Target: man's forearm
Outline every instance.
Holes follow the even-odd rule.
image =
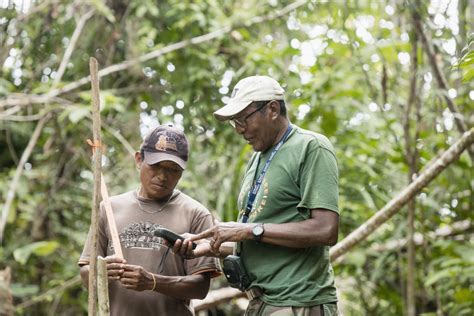
[[[159,292],[165,295],[174,297],[180,299],[201,299],[205,298],[209,290],[210,278],[209,274],[205,273],[206,274],[199,274],[184,276],[166,276],[158,274],[154,274],[156,285],[154,291]],[[150,291],[153,287],[153,281],[150,281],[149,286]]]
[[[313,228],[317,225],[311,225],[310,220],[306,220],[309,222],[304,223],[304,222],[280,224],[265,224],[265,232],[262,239],[262,242],[291,248],[305,248],[319,245],[330,246],[334,245],[337,240],[337,235],[333,238],[334,234],[330,232],[328,227],[319,227],[318,231]]]
[[[84,265],[80,267],[80,274],[83,286],[86,288],[88,288],[89,272],[89,265]]]
[[[263,235],[262,242],[268,243],[276,245],[294,248],[305,248],[319,245],[328,246],[333,245],[337,243],[339,215],[336,213],[328,210],[314,209],[311,212],[311,218],[300,222],[296,222],[280,224],[265,224],[265,232]]]
[[[226,242],[222,244],[221,243],[219,250],[219,255],[218,257],[222,259],[228,256],[228,255],[232,255],[234,250],[235,244],[235,242]]]

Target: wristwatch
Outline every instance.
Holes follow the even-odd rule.
[[[264,225],[263,223],[259,223],[255,225],[252,230],[253,239],[258,242],[261,242],[264,232]]]

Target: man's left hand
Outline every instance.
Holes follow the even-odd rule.
[[[153,286],[153,277],[151,273],[147,271],[141,266],[125,264],[123,267],[124,271],[120,279],[120,281],[125,288],[134,290],[138,291],[151,290]]]

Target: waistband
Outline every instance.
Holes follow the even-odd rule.
[[[245,291],[246,296],[247,295],[248,300],[250,301],[263,295],[264,292],[262,288],[258,287],[252,287]]]

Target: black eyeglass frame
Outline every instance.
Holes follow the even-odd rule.
[[[233,117],[229,119],[229,123],[232,127],[236,128],[238,126],[242,128],[245,128],[247,125],[247,119],[257,112],[263,109],[274,100],[270,100],[272,101],[265,101],[266,103],[257,107],[256,109],[244,117],[242,118],[235,118]]]

